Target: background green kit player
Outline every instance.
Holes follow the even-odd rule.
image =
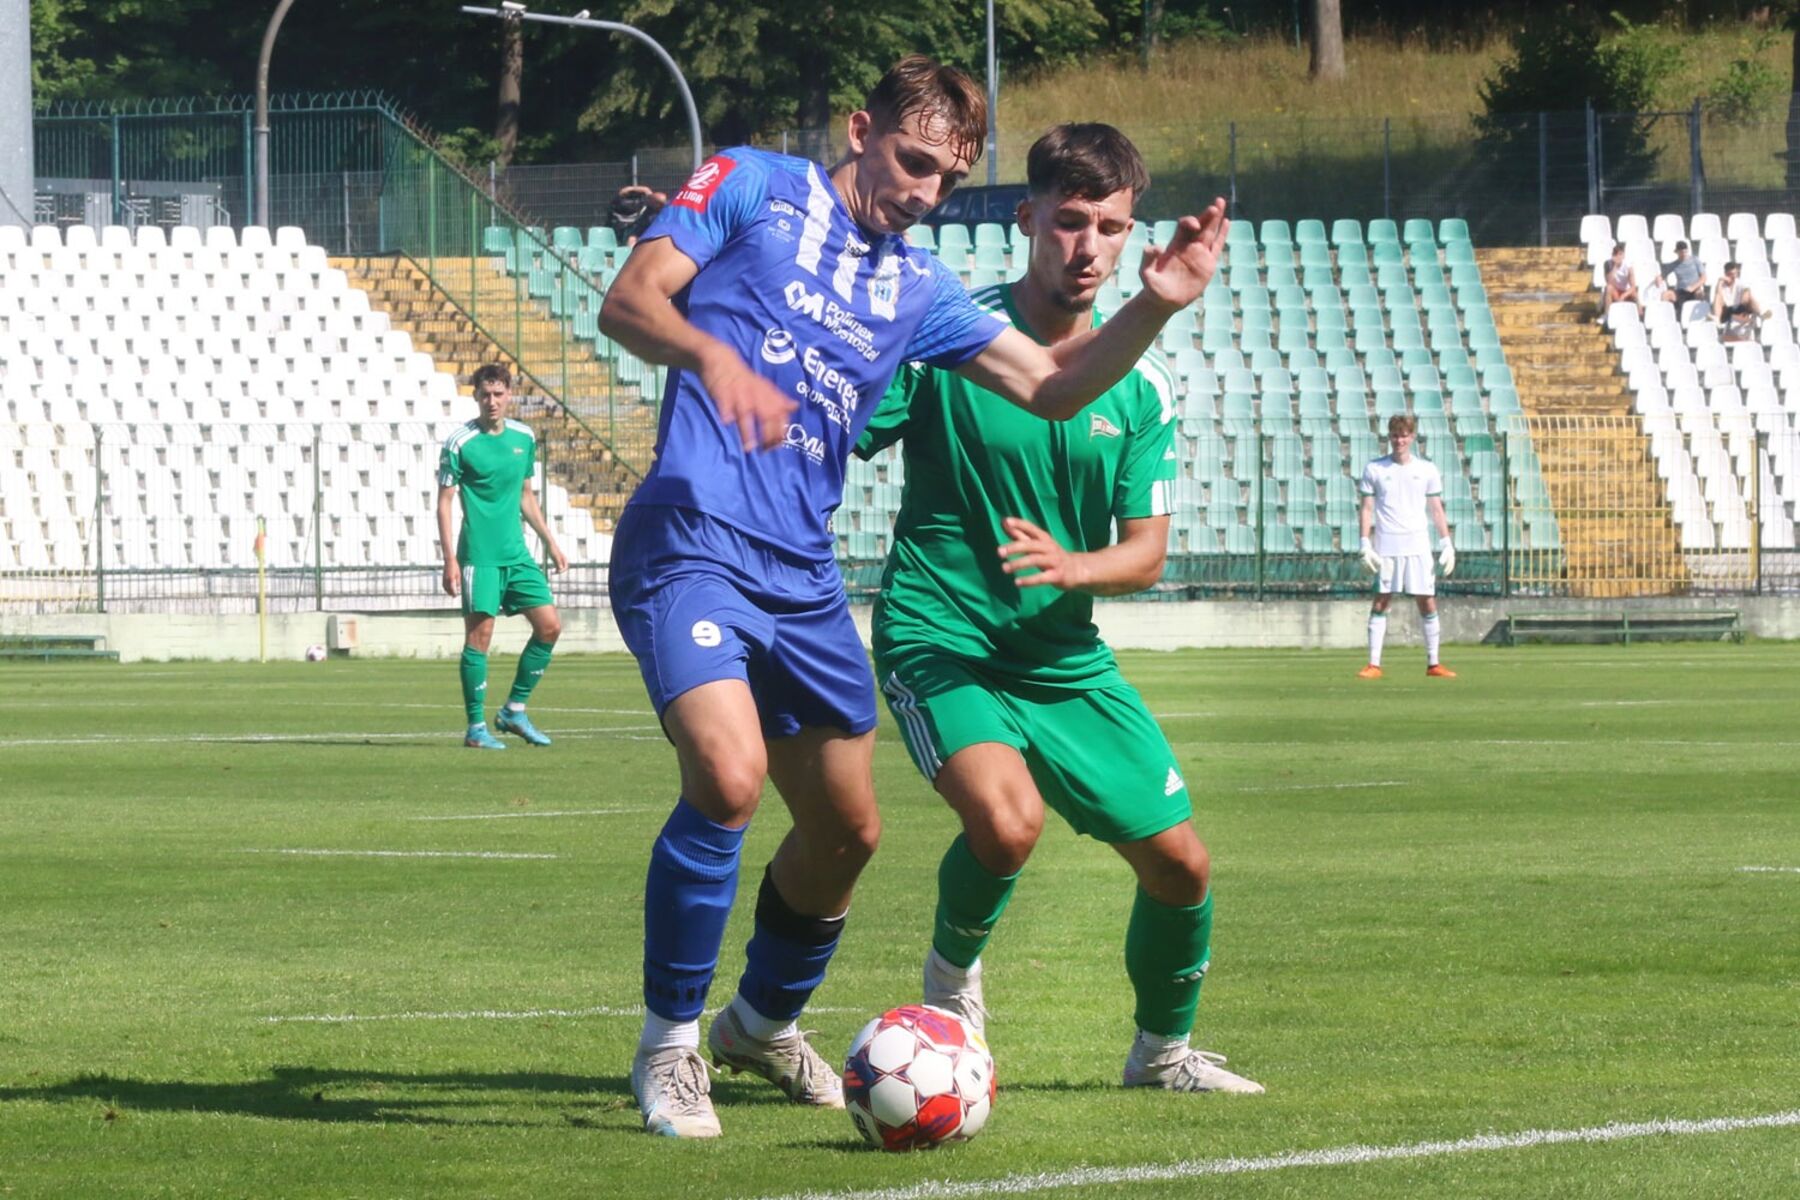
[[[490,364],[476,370],[472,386],[481,414],[447,438],[440,455],[437,520],[445,561],[442,584],[447,595],[460,596],[466,631],[459,669],[468,723],[464,746],[501,751],[507,746],[488,731],[484,717],[488,651],[497,615],[524,614],[533,632],[521,654],[508,702],[494,715],[495,730],[517,734],[532,746],[547,746],[551,740],[534,726],[525,712],[526,701],[548,666],[561,626],[544,571],[524,540],[522,522],[541,538],[558,573],[567,571],[567,561],[545,521],[531,485],[536,463],[536,440],[528,425],[507,419],[511,377],[504,365]],[[452,541],[453,499],[460,495],[463,513],[460,535]]]
[[[1262,1092],[1262,1087],[1223,1068],[1224,1057],[1188,1046],[1207,963],[1213,914],[1207,850],[1193,829],[1189,796],[1170,745],[1092,624],[1092,596],[1129,594],[1152,585],[1163,569],[1176,464],[1173,446],[1174,384],[1154,349],[1135,370],[1070,420],[1053,424],[1023,412],[957,375],[914,364],[897,377],[856,449],[865,457],[904,438],[905,492],[873,620],[877,677],[915,763],[960,817],[964,828],[941,861],[935,933],[925,969],[925,999],[984,1027],[980,957],[1042,830],[1046,802],[1079,832],[1111,844],[1135,872],[1139,886],[1126,937],[1126,968],[1136,995],[1137,1036],[1125,1062],[1124,1084],[1184,1091]],[[1060,125],[1034,144],[1028,158],[1029,195],[1016,216],[1032,245],[1024,278],[975,293],[975,299],[1055,351],[1095,327],[1094,300],[1123,252],[1148,175],[1134,146],[1110,125]]]

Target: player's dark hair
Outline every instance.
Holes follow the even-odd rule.
[[[1741,270],[1741,263],[1735,260],[1729,261],[1724,264],[1723,270],[1727,272],[1735,272]]]
[[[926,56],[914,54],[900,60],[884,74],[867,97],[863,107],[873,118],[877,130],[897,130],[908,116],[917,113],[939,116],[948,128],[947,142],[959,156],[971,165],[981,157],[987,133],[988,109],[985,92],[969,75],[954,67],[946,66]]]
[[[1053,195],[1097,201],[1129,188],[1134,207],[1150,186],[1150,177],[1140,154],[1130,139],[1112,125],[1100,123],[1063,123],[1051,129],[1033,144],[1028,153],[1027,174],[1030,193],[1034,198]]]
[[[1674,249],[1678,254],[1680,251],[1690,249],[1690,245],[1686,240],[1676,241]]]
[[[470,378],[473,391],[478,395],[483,386],[490,382],[499,382],[511,390],[512,378],[506,365],[499,363],[490,363],[479,367]]]
[[[1619,242],[1614,245],[1612,252],[1614,255],[1624,253],[1627,249],[1625,242]]]
[[[1397,414],[1390,417],[1388,423],[1388,434],[1390,438],[1416,433],[1417,425],[1416,418],[1409,414]]]

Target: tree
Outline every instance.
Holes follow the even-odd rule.
[[[1312,0],[1312,33],[1309,78],[1315,82],[1340,82],[1346,77],[1340,0]]]

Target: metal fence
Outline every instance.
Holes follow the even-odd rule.
[[[435,460],[446,427],[422,421],[268,424],[28,424],[0,427],[0,605],[16,611],[256,611],[261,591],[269,612],[446,609],[435,514]],[[1800,590],[1790,491],[1800,462],[1800,435],[1790,425],[1776,438],[1728,418],[1659,427],[1642,419],[1515,418],[1491,435],[1428,435],[1420,449],[1445,467],[1447,506],[1460,554],[1445,593],[1502,597],[1717,595]],[[1162,582],[1141,597],[1152,601],[1224,596],[1287,598],[1367,594],[1371,580],[1359,562],[1354,474],[1373,428],[1323,424],[1300,433],[1284,422],[1231,422],[1182,433],[1169,561]],[[539,492],[572,570],[553,582],[560,604],[580,608],[604,601],[610,543],[569,483],[587,465],[541,437]],[[837,518],[846,583],[855,599],[871,599],[879,582],[902,482],[892,455],[854,475]],[[262,535],[266,571],[258,574],[257,535]]]

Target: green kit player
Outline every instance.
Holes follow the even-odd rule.
[[[533,633],[522,653],[508,701],[494,716],[495,730],[517,734],[532,746],[549,746],[551,739],[536,728],[524,710],[528,698],[547,667],[562,628],[543,569],[535,560],[523,536],[522,524],[528,524],[545,545],[558,573],[566,571],[567,561],[545,521],[531,484],[536,462],[536,439],[527,425],[506,418],[511,401],[510,374],[502,364],[487,364],[474,372],[473,389],[481,414],[447,438],[440,456],[437,519],[444,556],[443,586],[447,595],[460,596],[466,631],[459,669],[468,723],[464,746],[500,751],[507,747],[488,730],[484,717],[488,651],[497,615],[524,614]],[[453,500],[460,494],[464,514],[460,535],[453,541]]]
[[[1123,1083],[1188,1092],[1262,1092],[1261,1086],[1223,1068],[1224,1057],[1188,1046],[1207,963],[1213,916],[1208,855],[1192,824],[1190,799],[1173,751],[1135,689],[1126,683],[1092,622],[1092,597],[1133,593],[1154,584],[1163,570],[1176,465],[1173,446],[1174,382],[1154,350],[1135,370],[1067,422],[1040,421],[952,372],[914,365],[897,377],[856,449],[865,456],[904,438],[905,493],[873,621],[877,678],[916,764],[961,818],[963,829],[941,861],[934,937],[925,968],[925,999],[984,1026],[980,957],[1042,830],[1046,802],[1079,832],[1111,844],[1138,877],[1125,948],[1126,971],[1135,992],[1137,1035],[1125,1062]],[[1057,352],[1095,327],[1094,300],[1126,247],[1134,204],[1149,182],[1136,148],[1110,125],[1060,125],[1034,144],[1028,158],[1029,197],[1018,208],[1018,224],[1033,241],[1025,277],[974,294],[977,301]]]

